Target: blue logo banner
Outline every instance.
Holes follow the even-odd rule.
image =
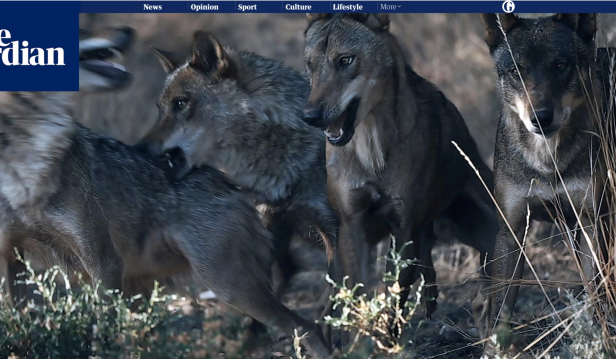
[[[36,2],[24,1],[13,1],[9,2],[0,2],[0,91],[77,91],[79,87],[78,57],[79,19],[80,2],[64,2],[40,1]]]

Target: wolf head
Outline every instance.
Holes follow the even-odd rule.
[[[496,14],[480,14],[486,33],[486,41],[495,64],[498,81],[497,86],[505,105],[521,120],[528,131],[539,136],[543,133],[547,137],[553,136],[564,126],[568,125],[573,113],[585,102],[585,92],[592,93],[591,75],[594,68],[594,56],[595,50],[594,37],[597,27],[596,14],[558,14],[537,19],[523,19],[511,14],[500,14],[500,27]]]
[[[304,120],[307,124],[323,129],[330,143],[337,146],[344,146],[352,139],[355,129],[380,98],[381,90],[379,86],[382,81],[392,70],[394,62],[389,49],[389,18],[387,14],[308,14],[308,27],[306,32],[304,60],[306,72],[310,79],[311,90],[304,114]]]
[[[167,74],[167,78],[158,100],[159,117],[157,122],[141,141],[138,147],[153,156],[168,155],[170,150],[178,147],[183,152],[186,169],[172,168],[179,176],[191,167],[206,163],[218,169],[222,169],[235,173],[239,171],[237,161],[231,159],[239,153],[244,154],[254,147],[254,155],[277,147],[279,155],[283,148],[292,148],[294,144],[313,147],[318,146],[319,134],[300,120],[309,88],[307,82],[299,73],[277,61],[248,52],[223,47],[211,33],[198,31],[194,34],[191,55],[182,56],[160,50],[154,50]],[[250,161],[260,162],[264,159],[251,157]]]
[[[93,32],[84,29],[80,29],[79,49],[79,76],[80,90],[90,92],[117,90],[124,87],[130,83],[131,75],[125,70],[123,66],[116,62],[130,47],[134,39],[134,31],[129,27],[116,28],[110,27]]]
[[[242,107],[244,96],[236,81],[237,76],[236,63],[213,35],[203,31],[196,31],[193,38],[191,56],[183,56],[157,49],[153,50],[167,74],[166,82],[157,102],[159,117],[155,125],[138,144],[138,148],[155,156],[168,155],[170,150],[182,152],[184,159],[182,168],[173,168],[176,177],[180,177],[193,166],[204,162],[215,163],[214,157],[217,153],[217,140],[227,132],[223,130],[228,113],[237,111],[237,107]]]

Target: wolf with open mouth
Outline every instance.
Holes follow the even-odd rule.
[[[496,209],[483,185],[452,143],[456,143],[469,157],[490,188],[493,180],[492,173],[482,160],[462,117],[454,105],[431,83],[413,71],[405,58],[402,48],[389,30],[390,22],[388,14],[309,14],[304,53],[306,72],[311,82],[311,90],[304,112],[304,122],[324,130],[328,142],[326,152],[328,190],[330,201],[340,220],[338,250],[344,273],[350,277],[346,284],[366,283],[369,264],[368,247],[392,235],[396,238],[396,250],[409,259],[419,259],[420,265],[409,266],[402,271],[400,281],[402,303],[406,300],[411,286],[422,274],[425,279],[424,298],[433,299],[426,302],[428,318],[436,308],[436,277],[430,253],[437,234],[444,228],[452,229],[452,236],[480,251],[482,259],[491,254],[495,237],[498,231]]]

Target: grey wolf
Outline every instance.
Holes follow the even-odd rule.
[[[72,120],[70,94],[66,93],[0,93],[0,214],[1,226],[0,247],[5,261],[14,263],[13,250],[51,253],[58,261],[86,272],[92,279],[99,280],[105,287],[121,289],[128,295],[150,293],[154,280],[193,274],[223,301],[242,312],[264,323],[272,324],[290,336],[297,327],[308,331],[307,345],[313,356],[323,359],[330,353],[319,328],[288,309],[274,295],[270,279],[272,236],[263,225],[252,201],[220,172],[206,165],[186,174],[181,182],[171,181],[164,167],[156,159],[145,156],[138,149],[95,133]]]
[[[597,27],[596,14],[561,14],[535,19],[524,19],[512,14],[500,15],[501,31],[495,14],[482,14],[481,19],[486,31],[486,39],[498,78],[497,87],[503,104],[497,132],[494,158],[495,198],[505,217],[499,219],[500,230],[496,242],[491,276],[505,283],[491,297],[488,303],[488,336],[499,317],[503,325],[508,325],[520,286],[506,282],[521,279],[525,262],[519,251],[525,235],[528,212],[531,220],[554,222],[556,217],[564,217],[567,229],[578,229],[576,251],[582,267],[583,280],[588,284],[594,276],[591,244],[594,236],[595,220],[606,210],[599,198],[604,195],[605,165],[598,136],[600,123],[591,107],[605,100],[604,86],[607,74],[598,75],[595,63],[596,52],[594,38]],[[584,239],[579,228],[581,223],[591,240]],[[607,55],[604,49],[599,51],[597,60]]]
[[[119,62],[124,54],[131,46],[135,38],[134,30],[129,27],[105,27],[95,30],[79,29],[80,38],[79,47],[80,56],[79,70],[80,90],[94,92],[117,91],[125,87],[131,82],[132,77]],[[15,286],[15,279],[18,273],[26,272],[25,264],[15,260],[12,247],[3,248],[6,257],[11,258],[7,267],[8,281],[7,279],[8,292],[19,298],[18,305],[23,306],[26,295],[24,286]],[[0,196],[0,201],[3,207],[9,206],[5,199]],[[64,258],[68,261],[71,258]],[[2,212],[4,216],[8,214]]]
[[[408,259],[419,258],[422,270],[415,265],[404,268],[400,280],[403,302],[408,295],[410,287],[422,273],[426,279],[425,297],[435,299],[438,294],[435,284],[436,278],[430,253],[435,240],[435,230],[446,225],[457,238],[479,250],[482,256],[491,253],[493,241],[498,229],[495,208],[487,192],[474,172],[452,143],[456,142],[477,167],[488,185],[492,186],[492,173],[479,156],[476,145],[456,107],[431,83],[414,72],[404,57],[402,48],[389,30],[390,23],[388,14],[309,14],[305,40],[305,68],[311,84],[311,90],[304,112],[305,122],[324,131],[327,139],[326,152],[327,182],[331,203],[340,220],[338,248],[344,274],[350,276],[349,284],[367,281],[367,245],[379,242],[392,233],[396,239],[396,250],[400,251],[408,241],[402,256]],[[427,300],[427,317],[435,310],[436,302]]]
[[[319,234],[325,244],[330,262],[334,261],[338,226],[337,219],[329,203],[327,194],[324,148],[324,140],[319,130],[305,124],[302,120],[302,112],[310,87],[301,74],[277,61],[265,58],[253,53],[223,47],[212,34],[198,30],[194,35],[191,55],[186,56],[155,50],[168,76],[158,102],[159,120],[138,145],[152,156],[160,156],[180,148],[186,161],[179,165],[174,165],[171,175],[179,179],[192,168],[207,164],[224,172],[245,191],[253,195],[256,204],[263,208],[263,216],[266,226],[276,237],[276,257],[287,280],[295,270],[286,254],[292,235],[297,233],[317,239]]]

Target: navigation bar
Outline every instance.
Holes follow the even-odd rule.
[[[496,12],[501,13],[513,7],[504,5],[514,2],[510,0],[505,2],[501,1],[81,1],[81,13],[231,13],[305,13],[309,12],[332,13],[348,13],[357,12],[372,13],[377,12],[400,13],[467,13]],[[515,1],[515,11],[522,13],[587,12],[608,13],[616,13],[616,1]]]

